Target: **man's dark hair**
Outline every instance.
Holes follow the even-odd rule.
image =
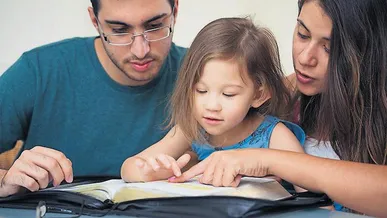
[[[98,13],[100,8],[101,3],[100,5],[100,0],[90,0],[93,8],[93,11],[96,17],[98,17]],[[174,2],[176,1],[172,0],[168,0],[168,1],[171,6],[172,9],[174,6]]]

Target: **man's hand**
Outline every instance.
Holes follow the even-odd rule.
[[[177,176],[181,176],[181,169],[187,165],[191,158],[189,154],[185,154],[180,157],[180,158],[176,160],[172,157],[164,154],[160,154],[155,157],[146,157],[148,158],[135,157],[135,163],[138,168],[142,171],[144,179],[144,181],[149,181],[153,180],[153,174],[169,174],[168,172],[172,173],[172,175]]]
[[[0,196],[4,197],[10,195],[20,192],[25,188],[31,191],[36,191],[47,187],[52,180],[54,186],[59,185],[64,180],[69,183],[73,181],[73,173],[71,161],[61,152],[45,147],[37,146],[29,150],[23,151],[21,155],[14,163],[8,171],[2,176],[0,186]]]
[[[236,150],[220,151],[213,153],[207,158],[182,174],[180,177],[175,178],[168,180],[171,182],[184,182],[198,175],[203,174],[198,181],[205,184],[210,184],[214,186],[228,186],[237,187],[239,184],[242,176],[251,176],[260,177],[268,175],[268,168],[261,163],[263,163],[259,157],[260,156],[265,156],[259,154],[264,151],[260,149],[240,149]]]

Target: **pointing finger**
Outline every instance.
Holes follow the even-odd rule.
[[[197,164],[185,172],[179,177],[172,179],[170,179],[170,182],[184,182],[194,177],[203,173],[207,167],[207,166],[209,162],[209,158],[208,158]]]

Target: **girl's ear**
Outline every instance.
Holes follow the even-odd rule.
[[[255,96],[252,102],[251,107],[256,108],[260,107],[263,104],[269,99],[271,98],[271,95],[267,89],[263,86],[261,86],[257,91]]]

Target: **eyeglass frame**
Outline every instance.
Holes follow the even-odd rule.
[[[98,25],[99,30],[100,28],[102,38],[109,44],[115,46],[124,46],[131,45],[134,41],[135,37],[139,36],[143,36],[144,40],[148,42],[153,42],[162,40],[167,38],[171,36],[171,34],[173,31],[172,27],[173,23],[173,17],[175,16],[172,16],[174,11],[174,7],[173,6],[171,14],[168,16],[171,16],[171,22],[169,26],[164,26],[151,29],[145,30],[141,33],[128,33],[130,32],[124,33],[111,33],[107,34],[102,30],[102,26],[97,16],[96,18]],[[168,35],[159,39],[153,40],[151,40],[147,39],[146,34],[146,33],[151,32],[153,32],[164,28],[169,28]],[[110,40],[108,40],[108,36],[121,36],[123,35],[131,35],[130,40],[131,38],[131,42],[123,44],[119,44],[110,42]]]

